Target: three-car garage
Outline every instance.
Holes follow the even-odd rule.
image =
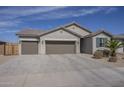
[[[45,41],[45,44],[46,54],[72,54],[76,53],[76,50],[75,41]],[[21,54],[26,55],[38,54],[38,41],[22,41],[21,44]]]
[[[80,41],[81,35],[74,32],[68,29],[60,27],[61,28],[57,28],[50,31],[45,32],[41,31],[33,30],[35,31],[25,30],[23,31],[18,33],[17,35],[19,36],[19,54],[22,55],[30,55],[47,54],[73,54],[80,53]]]

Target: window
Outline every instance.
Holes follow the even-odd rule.
[[[96,47],[105,47],[105,44],[107,40],[107,38],[96,38]]]

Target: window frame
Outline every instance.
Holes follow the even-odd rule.
[[[105,44],[105,43],[108,39],[109,38],[101,37],[97,37],[96,40],[96,46],[97,48],[102,47],[106,47]]]

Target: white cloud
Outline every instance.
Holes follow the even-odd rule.
[[[116,10],[117,10],[117,8],[111,7],[96,7],[92,8],[83,8],[79,10],[74,11],[76,10],[61,11],[55,12],[50,12],[45,14],[41,14],[41,15],[34,17],[32,17],[28,20],[44,20],[57,19],[68,18],[77,17],[89,15],[95,14],[101,12],[106,13],[104,14],[110,13]]]
[[[110,8],[107,10],[106,11],[107,14],[112,12],[117,11],[117,8],[113,7],[111,8]]]
[[[55,5],[55,7],[51,6],[52,7],[11,7],[0,9],[0,28],[15,27],[19,25],[19,24],[23,22],[19,20],[21,19],[18,17],[28,16],[37,14],[41,13],[40,14],[53,11],[56,10],[66,8],[65,6],[56,7]]]
[[[16,26],[20,23],[22,22],[18,20],[11,20],[5,21],[7,20],[3,21],[0,21],[0,28],[4,28],[9,27]]]
[[[16,33],[18,31],[1,31],[0,34],[3,33]]]
[[[46,18],[51,19],[49,18],[53,19],[73,17],[77,17],[82,16],[94,14],[102,11],[102,12],[106,13],[110,13],[117,10],[117,8],[115,7],[94,7],[90,8],[92,7],[87,8],[83,7],[77,10],[67,10],[64,8],[68,8],[65,6],[56,6],[52,7],[54,6],[47,7],[43,6],[45,7],[41,6],[43,7],[11,7],[3,9],[0,9],[0,18],[1,18],[0,20],[6,20],[13,19],[24,16],[28,16],[30,17],[32,15],[37,15],[35,16],[42,19]],[[55,11],[61,9],[65,9],[66,10],[58,11],[57,12]],[[33,18],[35,19],[34,16]]]
[[[0,9],[0,28],[15,27],[21,24],[22,23],[27,21],[30,20],[34,21],[39,20],[46,20],[57,19],[68,18],[84,16],[89,15],[95,14],[101,12],[107,14],[117,10],[117,8],[115,7],[87,7],[89,8],[84,7],[80,7],[80,8],[75,10],[71,9],[68,9],[70,7],[60,6],[61,7],[55,6],[56,7],[50,6],[52,7],[11,7]],[[25,18],[19,18],[21,17],[27,17]],[[65,9],[66,7],[67,9]]]
[[[0,34],[7,33],[16,33],[18,31],[16,30],[11,30],[3,29],[5,30],[0,30]]]
[[[104,10],[106,8],[100,7],[96,7],[98,8],[85,9],[79,10],[77,14],[73,15],[77,17],[80,16],[88,15],[96,13]]]
[[[4,15],[5,16],[10,18],[14,18],[23,16],[27,16],[35,14],[48,12],[56,10],[65,8],[65,6],[59,6],[61,7],[54,6],[50,6],[52,7],[11,7],[3,9],[0,10],[0,14]]]

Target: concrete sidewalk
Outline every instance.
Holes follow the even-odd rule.
[[[33,55],[17,56],[5,63],[0,65],[0,86],[6,86],[11,87],[11,86],[15,87],[22,86],[43,87],[98,87],[107,87],[111,86],[124,87],[124,68],[116,68],[112,66],[99,62],[98,62],[94,60],[90,60],[90,59],[85,57],[81,54],[68,54],[64,55]]]

